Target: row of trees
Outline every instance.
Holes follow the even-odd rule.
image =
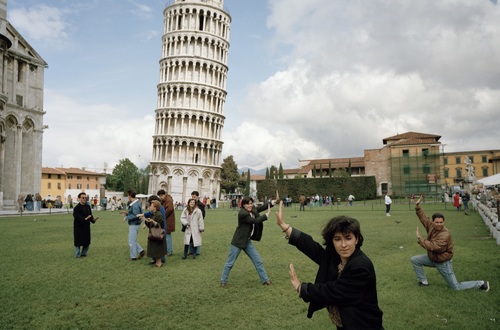
[[[106,190],[121,191],[125,193],[131,189],[141,194],[147,194],[149,181],[150,165],[149,165],[144,169],[140,169],[127,158],[126,158],[119,161],[118,165],[116,165],[111,174],[107,174],[106,181]]]
[[[112,173],[107,175],[107,182],[106,187],[108,190],[121,191],[125,192],[130,189],[134,189],[138,193],[147,194],[149,181],[150,165],[143,169],[140,169],[127,158],[118,161],[120,162],[115,167]],[[237,190],[241,191],[243,195],[250,195],[250,170],[240,173],[232,155],[224,159],[221,165],[221,191],[228,193],[233,193]],[[282,164],[280,163],[279,167],[273,166],[266,168],[266,180],[273,180],[284,179],[284,173]],[[338,177],[345,178],[350,177],[350,165],[347,171],[343,169],[332,171],[330,162],[326,176],[332,178]],[[314,164],[312,173],[315,178],[318,172]],[[323,170],[320,164],[319,177],[323,179]]]

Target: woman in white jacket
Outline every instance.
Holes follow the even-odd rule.
[[[196,252],[202,243],[202,234],[204,231],[204,223],[203,216],[201,210],[197,207],[197,203],[195,199],[189,199],[186,207],[183,211],[181,215],[181,222],[183,226],[183,230],[185,234],[184,239],[184,253],[181,259],[186,259],[188,253],[189,245],[192,244],[194,248],[193,259],[197,258],[196,257]]]

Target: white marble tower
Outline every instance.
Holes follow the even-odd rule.
[[[157,88],[158,96],[153,146],[149,192],[154,193],[163,188],[178,202],[187,202],[193,189],[199,191],[200,197],[219,198],[221,174],[222,132],[224,121],[224,106],[226,98],[226,82],[228,69],[227,65],[231,17],[223,5],[223,0],[174,0],[169,2],[164,10],[164,33],[162,37],[162,48],[159,83]]]

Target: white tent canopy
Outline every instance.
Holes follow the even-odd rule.
[[[477,180],[477,182],[481,183],[486,186],[495,185],[500,185],[500,173],[497,174]]]

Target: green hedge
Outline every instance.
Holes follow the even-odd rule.
[[[281,197],[288,196],[292,197],[293,201],[297,201],[300,195],[310,196],[314,195],[331,196],[345,200],[345,198],[351,194],[358,200],[371,199],[376,199],[376,182],[374,176],[362,176],[364,177],[330,178],[298,178],[292,179],[266,180],[257,182],[257,195],[260,200],[267,197],[270,198],[274,197],[277,189]]]

